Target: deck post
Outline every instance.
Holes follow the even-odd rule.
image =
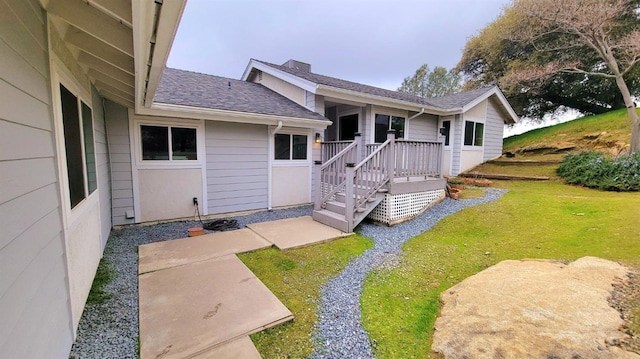
[[[362,154],[363,148],[362,137],[361,133],[355,133],[354,136],[354,140],[356,143],[356,148],[354,162],[358,164],[363,160]]]
[[[392,188],[395,176],[395,163],[396,155],[395,130],[392,129],[387,131],[387,140],[390,141],[389,146],[387,153],[387,157],[386,170],[387,174],[389,177],[389,190],[392,194]]]
[[[345,196],[345,219],[347,222],[349,232],[353,230],[354,217],[355,207],[354,209],[355,197],[355,163],[347,163],[346,166]]]
[[[315,160],[314,163],[314,174],[315,190],[316,188],[314,199],[314,210],[320,210],[322,203],[321,204],[322,198],[322,187],[323,189],[322,180],[322,161]]]

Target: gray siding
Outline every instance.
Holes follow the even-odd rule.
[[[109,153],[108,155],[111,162],[110,173],[111,177],[112,219],[113,225],[121,225],[134,223],[134,218],[127,219],[125,213],[134,210],[132,173],[131,166],[132,157],[130,148],[129,123],[127,108],[106,99],[104,103],[106,125]]]
[[[104,250],[112,226],[111,203],[111,177],[109,166],[109,161],[108,146],[105,122],[105,116],[102,99],[95,88],[92,88],[92,97],[94,124],[94,134],[95,148],[96,164],[98,187],[100,196],[99,200],[100,204],[101,230],[101,249]]]
[[[268,131],[267,126],[261,125],[243,124],[207,121],[205,126],[206,146],[206,171],[209,214],[213,214],[267,208],[268,202]]]
[[[7,358],[67,357],[73,340],[62,227],[52,117],[45,14],[36,0],[11,0],[0,2],[0,114],[0,174],[0,229],[0,314],[0,353]]]
[[[423,114],[409,121],[409,136],[408,140],[419,141],[437,141],[438,127],[438,116],[426,114]],[[413,116],[417,113],[413,112],[409,112],[409,117]]]
[[[310,92],[305,90],[305,107],[312,111],[315,111],[316,109],[316,105],[315,100],[316,102],[316,97],[314,93]]]
[[[488,100],[487,113],[484,138],[484,155],[483,160],[486,161],[500,157],[502,153],[504,122],[504,118],[497,106],[493,97]]]
[[[455,119],[452,120],[453,134],[450,139],[450,145],[452,150],[452,154],[451,175],[456,175],[460,173],[461,163],[461,155],[463,143],[463,127],[464,119],[463,115],[455,115]]]

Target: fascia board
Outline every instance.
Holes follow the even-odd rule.
[[[245,70],[241,79],[246,82],[251,72],[251,70],[256,69],[264,72],[274,76],[284,81],[294,85],[307,91],[312,93],[316,93],[318,85],[311,81],[303,79],[299,77],[280,70],[267,65],[258,61],[252,59]]]
[[[506,111],[511,118],[511,123],[517,123],[519,120],[519,118],[511,106],[497,86],[494,86],[493,88],[463,107],[461,111],[466,112],[477,105],[484,100],[489,98],[494,95],[498,98],[502,106]]]
[[[331,97],[339,99],[343,98],[346,100],[370,104],[378,106],[396,108],[404,110],[420,112],[423,107],[425,109],[425,113],[437,115],[447,115],[453,112],[458,113],[459,109],[442,109],[416,103],[399,100],[390,99],[385,97],[377,96],[349,90],[323,85],[318,85],[318,89],[317,94]]]
[[[154,103],[151,108],[146,108],[142,109],[135,114],[139,115],[156,116],[163,117],[182,118],[243,123],[270,125],[277,125],[279,121],[288,126],[315,129],[324,129],[333,123],[330,121],[319,120],[253,113],[225,110],[210,109],[197,107],[158,103]]]

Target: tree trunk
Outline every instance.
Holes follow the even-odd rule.
[[[616,74],[616,83],[623,97],[628,114],[629,118],[631,121],[631,135],[630,154],[640,151],[640,119],[636,110],[635,105],[632,98],[629,90],[626,83],[623,78],[621,74]]]

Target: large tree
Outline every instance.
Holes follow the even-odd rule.
[[[424,64],[418,68],[413,76],[404,79],[397,91],[408,93],[427,98],[434,97],[438,97],[450,94],[456,93],[460,90],[461,84],[461,77],[457,71],[448,71],[446,68],[438,66],[431,71],[428,65]]]
[[[560,106],[575,108],[587,113],[598,113],[625,106],[633,123],[631,151],[639,151],[640,125],[632,97],[640,92],[640,24],[638,0],[515,0],[500,17],[468,42],[458,68],[470,77],[466,86],[473,87],[490,83],[499,83],[518,111],[525,115],[538,115],[555,110]]]

